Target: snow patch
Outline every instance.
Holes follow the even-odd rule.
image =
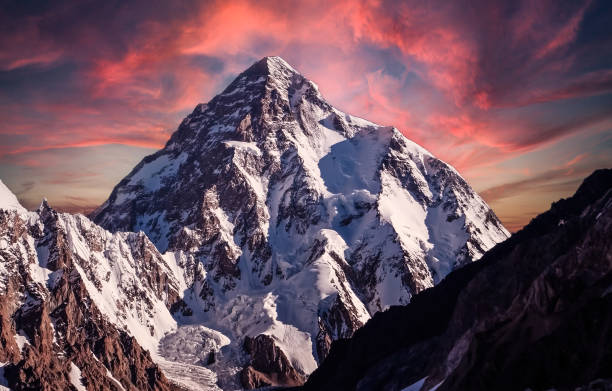
[[[160,155],[155,159],[143,165],[130,179],[129,185],[141,184],[148,192],[154,192],[158,190],[162,187],[164,178],[171,177],[176,174],[181,164],[187,159],[188,155],[186,153],[182,153],[176,157],[173,157],[167,154]]]
[[[252,142],[235,141],[233,140],[231,141],[224,141],[223,143],[229,147],[235,148],[236,150],[253,153],[253,154],[257,156],[261,156],[262,154],[261,150],[259,148],[256,143]]]
[[[158,348],[158,352],[161,357],[170,361],[198,365],[206,365],[209,359],[214,359],[215,355],[225,346],[229,345],[231,341],[227,336],[217,331],[201,325],[187,325],[179,327],[176,331],[165,336],[160,342]]]
[[[173,362],[161,359],[157,359],[156,362],[161,368],[166,376],[172,383],[176,384],[180,387],[189,390],[216,391],[223,391],[217,385],[217,377],[214,372],[207,368],[197,365],[192,365],[183,363]]]
[[[107,377],[114,381],[115,385],[122,391],[126,391],[122,384],[119,380],[115,378],[108,368],[105,368]]]
[[[358,190],[366,190],[372,193],[376,193],[380,190],[376,176],[382,156],[387,147],[388,140],[385,140],[384,132],[377,130],[359,133],[355,137],[338,142],[330,146],[329,153],[319,160],[318,165],[323,180],[329,192],[334,193],[350,194]]]
[[[413,197],[411,193],[404,188],[397,178],[385,171],[381,173],[381,180],[382,192],[379,198],[378,209],[383,219],[392,224],[402,239],[402,243],[411,249],[418,253],[421,249],[420,242],[426,242],[429,238],[429,234],[425,222],[427,215],[427,211],[425,207]]]
[[[29,339],[28,337],[23,330],[19,329],[21,330],[17,330],[17,334],[14,337],[19,348],[21,352],[22,351],[26,344],[29,345],[31,344]]]
[[[70,378],[71,383],[77,390],[78,391],[87,391],[87,389],[83,383],[82,380],[82,376],[81,371],[72,361],[71,363],[71,367],[69,375],[69,380]]]
[[[34,282],[39,283],[44,286],[49,286],[49,278],[53,272],[45,267],[40,266],[38,263],[33,263],[29,264],[30,275]],[[46,261],[44,264],[46,265]]]
[[[0,180],[0,209],[9,210],[15,210],[21,213],[27,213],[27,211],[19,202],[17,198],[11,190]]]

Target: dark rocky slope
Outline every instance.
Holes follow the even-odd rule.
[[[480,261],[453,272],[438,285],[419,294],[406,306],[398,306],[377,314],[350,339],[333,342],[328,359],[310,376],[304,390],[401,390],[407,387],[411,390],[538,390],[611,389],[612,372],[612,169],[597,171],[587,178],[572,197],[557,202],[523,229],[485,254]]]

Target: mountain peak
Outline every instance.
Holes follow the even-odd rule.
[[[52,210],[52,209],[48,203],[48,201],[46,197],[44,197],[41,202],[37,210],[38,213],[41,214],[48,211]]]
[[[409,301],[413,295],[435,284],[454,269],[479,258],[488,249],[509,236],[492,211],[455,170],[404,137],[399,131],[351,116],[327,103],[314,84],[279,57],[265,57],[240,74],[223,92],[197,108],[185,118],[165,148],[147,157],[115,187],[108,200],[92,215],[96,222],[112,231],[143,231],[161,252],[182,253],[201,269],[189,268],[190,293],[185,293],[185,308],[207,328],[228,330],[231,348],[242,352],[245,335],[256,339],[249,347],[252,360],[282,351],[282,361],[274,366],[290,372],[274,373],[274,378],[289,382],[311,372],[327,354],[332,340],[349,337],[376,312]],[[235,313],[243,319],[236,323],[226,315]],[[250,317],[262,313],[268,318],[264,321]]]
[[[204,140],[209,143],[231,140],[244,141],[260,141],[266,138],[271,128],[262,126],[262,122],[277,123],[291,119],[305,98],[313,106],[327,110],[333,109],[320,94],[317,85],[302,75],[279,56],[269,56],[260,59],[239,75],[219,94],[206,103],[198,104],[190,115],[184,119],[180,127],[172,136],[167,145],[170,150],[183,150],[193,145],[194,141],[199,140],[196,144]],[[343,132],[347,129],[341,128],[335,130]],[[340,126],[342,121],[338,120],[336,125]]]
[[[280,76],[284,74],[298,74],[300,73],[287,62],[282,58],[278,56],[266,56],[260,60],[255,63],[244,72],[246,74],[256,74],[260,76],[269,76],[274,78]]]
[[[278,91],[283,91],[280,95],[287,95],[287,90],[293,87],[307,83],[318,89],[314,83],[306,78],[286,61],[282,58],[277,56],[267,56],[256,62],[238,76],[228,87],[223,93],[223,95],[232,94],[247,90],[252,91],[254,88],[260,91],[275,89]],[[264,85],[267,88],[261,89]]]

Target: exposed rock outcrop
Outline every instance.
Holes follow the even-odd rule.
[[[254,338],[246,337],[244,341],[244,349],[249,354],[250,358],[249,364],[242,369],[241,376],[241,380],[244,387],[248,389],[252,389],[267,386],[296,386],[304,383],[305,377],[295,370],[284,353],[275,343],[273,337],[261,334]]]

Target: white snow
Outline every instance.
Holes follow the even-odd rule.
[[[169,380],[183,388],[190,390],[215,391],[222,391],[217,385],[217,377],[214,372],[207,368],[199,365],[193,365],[182,363],[169,361],[161,359],[156,359],[157,364],[159,365]]]
[[[364,128],[372,127],[376,128],[380,128],[380,126],[374,123],[362,118],[355,116],[347,114],[345,114],[345,119],[346,117],[347,122],[354,124],[357,126]]]
[[[256,155],[257,156],[261,156],[262,154],[261,150],[259,148],[256,143],[252,142],[248,142],[238,141],[233,140],[231,141],[224,141],[223,143],[228,146],[234,148],[238,150],[252,153]]]
[[[400,391],[421,391],[424,384],[428,377],[427,376],[410,385],[404,388]],[[436,390],[443,384],[444,380],[443,380],[429,389],[428,391],[434,391]]]
[[[122,391],[126,391],[122,384],[119,380],[114,377],[108,368],[106,368],[106,373],[107,377],[108,377],[115,382],[115,385]]]
[[[131,185],[142,184],[147,191],[153,192],[159,190],[162,186],[162,182],[164,178],[171,177],[176,174],[180,166],[186,159],[188,155],[184,153],[182,153],[176,157],[173,157],[167,154],[161,155],[155,159],[143,165],[140,170],[133,175],[129,183]]]
[[[186,325],[180,327],[174,332],[167,335],[161,340],[158,349],[161,356],[172,361],[196,364],[207,360],[210,352],[218,352],[221,348],[230,344],[231,340],[223,334],[217,331],[201,325]]]
[[[30,271],[30,275],[34,281],[39,283],[44,286],[48,286],[49,277],[53,272],[45,267],[44,267],[37,263],[29,264]],[[46,265],[46,262],[41,264]],[[46,251],[46,247],[42,247],[45,249]]]
[[[410,250],[420,252],[421,244],[429,239],[429,234],[425,222],[427,215],[427,209],[410,194],[395,177],[384,171],[381,175],[381,180],[382,192],[379,198],[378,209],[383,219],[391,224],[398,232],[403,244]]]
[[[0,179],[0,209],[11,210],[15,210],[22,213],[27,213],[27,211],[19,202],[17,198],[7,186]]]
[[[23,349],[26,344],[30,345],[30,341],[29,339],[23,330],[17,330],[17,334],[14,337],[17,343],[20,350],[21,351],[23,351]]]
[[[307,90],[310,85],[310,84],[306,82],[297,90],[291,95],[290,100],[290,106],[293,110],[302,99],[304,94]]]
[[[69,378],[71,382],[72,385],[79,391],[87,391],[87,389],[83,383],[82,380],[82,376],[81,371],[72,361],[71,363],[71,369],[69,374]]]
[[[174,332],[167,335],[160,341],[156,361],[162,368],[170,380],[190,389],[218,390],[217,383],[218,379],[216,374],[208,368],[202,367],[208,363],[211,352],[215,355],[215,361],[225,360],[220,350],[231,343],[230,339],[218,331],[199,325],[186,325],[180,327]],[[231,371],[231,362],[223,362],[224,369]]]
[[[331,193],[341,193],[346,195],[358,190],[366,190],[373,194],[380,190],[376,175],[380,162],[388,144],[384,132],[376,130],[367,132],[363,132],[350,139],[344,139],[330,146],[329,153],[318,161],[318,166],[327,189]]]
[[[125,203],[127,201],[132,199],[137,196],[137,194],[133,192],[127,191],[121,190],[123,191],[119,191],[116,195],[115,203],[118,205]]]
[[[293,366],[297,369],[309,374],[316,369],[317,365],[312,353],[313,349],[311,339],[309,334],[298,329],[294,326],[279,321],[279,315],[277,309],[277,304],[278,296],[271,293],[265,295],[262,301],[262,309],[270,324],[263,329],[256,326],[251,328],[246,333],[254,337],[260,334],[266,334],[274,337],[277,344],[288,357]]]
[[[456,256],[455,252],[463,246],[470,237],[464,228],[465,222],[465,216],[462,216],[452,221],[447,221],[448,212],[444,211],[443,206],[439,206],[435,208],[429,208],[427,217],[425,221],[430,235],[427,256],[427,263],[431,270],[435,272],[434,280],[437,284],[442,278],[450,273],[455,267]],[[443,226],[445,229],[438,229]]]
[[[75,265],[89,294],[100,310],[112,322],[131,333],[145,349],[155,351],[159,340],[165,333],[176,328],[176,322],[168,310],[164,302],[143,284],[142,275],[144,265],[140,265],[133,256],[129,241],[136,240],[138,234],[110,233],[95,225],[84,216],[80,215],[74,216],[60,213],[60,222],[66,231],[70,250],[75,254]],[[163,258],[159,255],[159,266],[167,271],[173,284],[180,290],[182,274],[176,275],[177,267],[176,262],[170,267],[164,260],[169,258]],[[102,251],[94,251],[89,247],[87,239],[83,235],[84,231],[88,231],[101,239],[104,244]],[[47,276],[44,268],[35,265],[34,269],[38,268],[39,280]],[[142,297],[139,301],[131,297],[135,292]],[[88,266],[83,267],[83,262]]]
[[[297,71],[288,63],[281,57],[279,56],[267,56],[266,60],[268,64],[272,69],[277,71],[287,69],[295,73],[297,73]]]
[[[119,380],[115,378],[109,369],[97,358],[93,352],[91,352],[91,355],[94,360],[98,362],[105,367],[107,377],[108,377],[115,382],[115,385],[121,390],[125,391],[125,389]]]
[[[96,288],[80,265],[76,265],[77,269],[81,275],[88,292],[96,304],[101,310],[114,323],[122,327],[136,338],[141,346],[152,351],[156,351],[158,339],[166,332],[172,330],[176,327],[176,322],[172,317],[164,303],[149,293],[149,299],[152,303],[152,308],[148,308],[138,301],[132,301],[126,297],[126,292],[117,288],[123,286],[127,288],[140,285],[138,274],[125,263],[114,269],[105,269],[111,272],[110,280],[102,286],[101,291]],[[141,292],[147,294],[147,289],[141,286]],[[127,310],[122,309],[127,306]]]

